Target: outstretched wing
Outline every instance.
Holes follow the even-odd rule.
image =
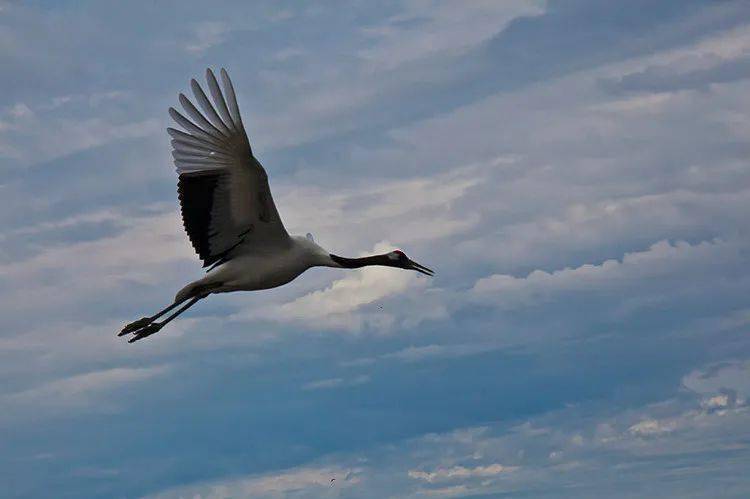
[[[223,93],[212,71],[208,69],[205,75],[213,104],[195,79],[190,80],[193,94],[203,113],[183,94],[179,94],[179,100],[190,120],[173,108],[169,109],[170,116],[184,131],[168,128],[173,148],[172,153],[179,177],[178,190],[184,227],[193,246],[206,267],[230,257],[230,253],[242,243],[272,245],[286,243],[288,237],[272,198],[265,170],[252,154],[248,139],[242,123],[233,86],[226,71],[221,69]]]

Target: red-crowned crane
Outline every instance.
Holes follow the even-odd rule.
[[[169,114],[184,131],[168,128],[173,149],[172,153],[179,177],[178,191],[184,228],[196,252],[209,270],[205,277],[189,284],[178,292],[173,303],[153,316],[142,318],[124,327],[118,336],[132,334],[131,343],[150,336],[200,300],[213,293],[260,290],[281,286],[291,281],[311,267],[322,266],[351,269],[374,265],[386,266],[417,271],[427,275],[434,274],[431,270],[411,260],[401,250],[360,258],[346,258],[329,253],[314,242],[310,236],[290,236],[284,228],[270,191],[267,174],[253,154],[241,119],[233,86],[226,71],[221,69],[222,91],[213,72],[209,68],[206,72],[207,85],[213,104],[195,79],[190,81],[193,94],[203,113],[182,93],[179,100],[189,119],[171,107]],[[175,309],[173,313],[161,321],[156,320]]]

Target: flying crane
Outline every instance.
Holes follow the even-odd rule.
[[[168,128],[171,138],[172,154],[178,175],[178,194],[183,224],[192,245],[208,271],[204,277],[189,284],[178,292],[172,304],[152,316],[142,318],[125,326],[117,336],[133,335],[127,340],[131,343],[152,335],[209,294],[269,289],[288,283],[311,267],[320,266],[352,269],[376,265],[412,270],[431,276],[434,271],[411,260],[400,250],[359,258],[348,258],[329,253],[313,241],[312,237],[289,235],[284,227],[271,195],[267,174],[260,162],[254,157],[241,118],[233,85],[226,71],[221,69],[222,90],[213,72],[207,68],[206,79],[211,101],[195,79],[190,82],[193,95],[203,113],[181,92],[178,98],[188,118],[173,108],[168,109],[170,116],[184,131]],[[164,320],[157,320],[172,311]]]

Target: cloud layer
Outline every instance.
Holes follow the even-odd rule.
[[[0,356],[3,444],[0,450],[0,481],[10,497],[109,497],[113,495],[163,497],[458,497],[467,496],[584,497],[746,497],[748,451],[750,240],[746,219],[750,206],[750,69],[750,8],[742,1],[603,2],[590,0],[451,3],[410,0],[302,6],[261,1],[212,7],[191,1],[42,6],[0,2],[0,57],[5,83],[0,101],[0,315]],[[313,233],[317,242],[335,253],[352,256],[398,248],[437,272],[431,279],[392,269],[312,269],[288,286],[268,291],[212,297],[150,340],[127,346],[113,335],[124,323],[165,306],[183,284],[203,274],[180,225],[168,146],[166,109],[207,66],[230,69],[253,148],[266,168],[280,213],[290,233]]]

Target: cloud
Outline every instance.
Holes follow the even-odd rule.
[[[463,479],[479,477],[490,477],[516,470],[518,467],[510,467],[504,466],[498,463],[470,468],[462,466],[456,466],[449,468],[438,468],[430,472],[415,470],[411,470],[407,473],[411,478],[426,481],[430,483],[447,480],[458,479]]]
[[[428,287],[426,279],[419,278],[416,273],[401,271],[383,267],[369,267],[348,272],[345,277],[336,280],[324,289],[311,292],[288,302],[238,314],[235,319],[258,317],[275,321],[299,324],[311,329],[337,329],[358,332],[366,329],[388,330],[396,323],[397,317],[393,314],[383,310],[364,310],[367,306],[402,295],[415,293]],[[421,314],[411,314],[407,320],[413,321],[430,318],[443,312],[439,310],[423,310]],[[383,253],[392,250],[393,246],[385,242],[377,244],[369,254]]]
[[[513,20],[522,17],[542,14],[543,10],[541,2],[513,1],[500,3],[490,2],[477,2],[469,9],[454,5],[431,1],[405,2],[403,11],[381,24],[364,28],[363,33],[373,41],[359,54],[374,71],[391,70],[401,65],[418,61],[437,54],[460,53],[489,39],[507,26]]]
[[[701,401],[701,407],[705,409],[710,411],[717,410],[721,410],[735,405],[736,401],[736,397],[733,393],[731,394],[726,394],[716,395],[706,398]]]
[[[631,426],[628,430],[631,434],[638,436],[647,436],[656,435],[673,431],[675,428],[673,423],[667,422],[661,422],[657,420],[649,419],[650,420],[645,420]]]
[[[409,177],[398,179],[387,179],[361,186],[337,188],[334,193],[320,187],[306,187],[282,188],[276,198],[287,226],[301,233],[309,231],[313,232],[317,240],[335,252],[359,249],[352,247],[355,241],[365,241],[369,244],[378,244],[377,234],[387,235],[388,240],[400,245],[416,245],[437,239],[454,236],[478,224],[479,218],[475,213],[456,213],[455,206],[462,203],[474,187],[481,183],[484,177],[479,169],[468,166],[431,177]]]
[[[391,353],[385,354],[380,358],[387,359],[395,359],[407,362],[418,362],[426,359],[445,358],[459,357],[484,352],[491,350],[491,346],[474,344],[440,345],[433,344],[419,347],[410,347]]]
[[[746,455],[749,449],[737,439],[750,415],[745,406],[717,412],[707,408],[700,397],[682,398],[678,397],[630,408],[593,403],[561,409],[526,421],[511,428],[498,422],[484,426],[428,435],[401,443],[380,460],[396,459],[410,464],[409,478],[430,484],[450,481],[454,487],[462,487],[462,492],[480,495],[527,494],[533,497],[545,497],[544,491],[553,489],[558,496],[561,483],[577,482],[581,484],[573,494],[578,497],[583,489],[591,498],[609,492],[616,497],[627,497],[626,483],[636,477],[658,481],[650,488],[670,497],[681,497],[683,489],[699,490],[698,497],[713,486],[692,481],[715,471],[741,468],[741,460],[729,464],[724,458],[737,454]],[[378,474],[371,463],[368,475]],[[442,488],[419,490],[425,494]],[[665,478],[680,476],[676,483]],[[592,472],[601,478],[590,479]],[[723,406],[723,398],[716,403]],[[415,461],[422,464],[414,467]]]
[[[306,494],[306,496],[329,494],[331,487],[330,482],[331,478],[336,478],[335,486],[336,490],[343,489],[356,488],[360,480],[356,473],[360,471],[356,468],[322,467],[300,467],[276,473],[270,473],[232,480],[226,480],[177,488],[146,496],[152,499],[163,499],[189,497],[197,499],[222,499],[228,497],[255,497],[262,498],[293,494]]]
[[[746,399],[750,398],[750,361],[738,361],[734,360],[716,364],[692,372],[685,376],[682,381],[683,386],[693,392],[703,395],[708,395],[723,391],[728,391],[733,394],[739,395]],[[722,399],[710,398],[706,401],[710,405],[718,404]],[[726,397],[725,393],[719,397]]]
[[[602,80],[605,89],[612,92],[671,92],[688,89],[693,90],[708,90],[711,84],[724,83],[750,78],[750,58],[739,58],[728,60],[719,60],[709,67],[704,69],[687,70],[680,67],[676,68],[669,66],[653,66],[641,71],[629,74],[613,81]]]
[[[645,93],[655,92],[659,93],[687,89],[706,91],[712,83],[727,83],[746,78],[747,51],[750,46],[747,23],[735,28],[723,31],[688,44],[623,63],[619,76],[601,78],[600,83],[606,90],[616,93],[640,92]]]
[[[345,361],[341,365],[347,367],[365,366],[370,365],[378,361],[396,361],[410,363],[434,360],[458,358],[490,352],[500,349],[502,346],[491,344],[484,344],[468,343],[466,344],[433,344],[421,346],[410,346],[396,351],[383,354],[376,357],[366,357]]]
[[[537,305],[557,295],[576,292],[613,293],[636,286],[642,286],[644,282],[664,279],[668,276],[676,276],[678,279],[686,273],[693,272],[705,262],[716,262],[720,265],[738,254],[739,247],[734,243],[716,240],[703,242],[692,245],[683,241],[672,243],[665,241],[656,242],[648,250],[624,254],[621,260],[607,260],[598,265],[587,264],[574,268],[568,268],[551,272],[536,270],[524,277],[518,277],[502,274],[497,274],[479,279],[472,288],[472,292],[477,299],[498,301],[499,306],[510,308],[521,306]]]
[[[101,117],[70,118],[50,114],[55,110],[55,106],[35,111],[23,102],[18,102],[5,112],[4,129],[0,129],[0,151],[5,150],[8,155],[22,164],[37,164],[47,162],[54,159],[114,142],[156,136],[162,133],[160,123],[152,118],[131,122],[114,122]],[[89,97],[93,101],[97,101],[102,97],[96,95]]]
[[[667,497],[682,497],[687,489],[699,495],[714,489],[715,483],[703,483],[707,473],[740,472],[748,448],[740,442],[750,414],[745,406],[727,407],[719,412],[706,407],[698,394],[686,398],[677,396],[642,405],[629,406],[591,401],[511,422],[494,421],[480,427],[467,427],[390,442],[368,449],[364,460],[361,451],[332,453],[303,466],[265,474],[210,482],[170,490],[154,497],[201,497],[287,494],[318,495],[334,476],[359,497],[413,497],[428,496],[527,494],[532,497],[544,497],[550,489],[559,495],[561,484],[576,482],[575,495],[628,497],[627,484],[638,478],[649,481],[649,488]],[[744,480],[718,478],[720,483],[733,483],[740,487]]]
[[[330,389],[344,387],[350,387],[360,385],[370,381],[370,377],[367,375],[360,375],[350,379],[338,378],[333,378],[325,379],[309,382],[303,385],[303,390],[311,390]]]
[[[178,215],[171,210],[128,219],[120,217],[119,222],[125,228],[113,235],[91,241],[83,241],[46,248],[39,253],[25,260],[9,262],[0,265],[0,275],[6,279],[25,282],[25,296],[8,297],[2,307],[7,313],[12,309],[19,312],[42,302],[50,310],[75,302],[81,303],[85,297],[93,298],[131,282],[152,283],[163,282],[163,273],[155,271],[156,266],[164,270],[164,265],[195,258],[184,237]],[[101,216],[93,214],[77,220],[77,222]]]
[[[185,46],[185,50],[190,53],[196,55],[202,55],[208,50],[224,42],[228,33],[231,31],[226,23],[214,21],[208,21],[197,24],[194,28],[194,39]]]
[[[145,368],[113,368],[90,372],[53,380],[29,389],[5,394],[1,396],[5,406],[10,409],[4,413],[3,418],[23,418],[29,413],[37,413],[42,412],[48,416],[60,413],[68,414],[74,410],[98,411],[111,412],[118,403],[109,397],[109,392],[123,386],[147,380],[167,372],[168,366],[157,366]]]

